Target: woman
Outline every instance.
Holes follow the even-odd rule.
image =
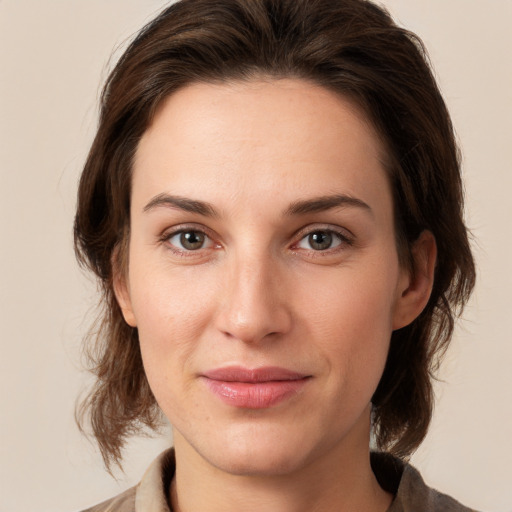
[[[454,319],[468,298],[474,283],[474,266],[462,217],[462,191],[457,150],[450,119],[417,37],[397,27],[381,8],[362,0],[183,0],[171,6],[139,33],[109,77],[103,94],[100,124],[80,181],[75,237],[79,260],[95,272],[103,286],[106,311],[98,339],[97,382],[81,412],[88,414],[106,464],[120,463],[123,439],[145,426],[157,428],[162,412],[173,426],[174,448],[155,461],[138,487],[90,510],[194,511],[255,509],[276,510],[469,510],[426,486],[417,472],[404,462],[427,433],[433,402],[431,378],[452,334]],[[372,432],[378,452],[369,454]]]

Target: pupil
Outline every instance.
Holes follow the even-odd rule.
[[[313,249],[322,250],[328,249],[332,243],[332,235],[327,232],[319,232],[321,231],[312,233],[309,237],[310,244]]]
[[[185,232],[181,234],[180,241],[184,248],[192,250],[201,248],[204,242],[204,236],[202,233],[191,231],[193,232]]]

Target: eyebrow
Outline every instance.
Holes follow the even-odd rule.
[[[373,214],[371,207],[363,201],[357,198],[343,194],[337,194],[335,195],[324,196],[293,202],[284,212],[284,216],[293,216],[302,215],[310,213],[317,213],[340,207],[353,207],[360,208]],[[207,217],[217,218],[220,215],[213,205],[207,202],[162,193],[152,198],[143,209],[144,212],[148,212],[160,207],[179,209],[187,212],[201,215]]]
[[[367,211],[371,214],[373,214],[371,207],[363,201],[357,198],[343,194],[337,194],[335,195],[324,196],[293,202],[285,211],[285,215],[289,216],[298,215],[302,215],[310,213],[317,213],[340,207],[356,207]]]
[[[216,209],[211,204],[202,201],[189,199],[184,197],[171,195],[163,193],[152,198],[143,209],[145,213],[160,207],[174,208],[208,217],[218,217],[219,215]]]

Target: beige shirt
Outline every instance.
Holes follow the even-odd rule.
[[[396,496],[387,512],[477,512],[472,509],[467,508],[448,496],[426,486],[418,471],[411,466],[400,461],[387,454],[372,453],[372,467],[381,486]],[[175,469],[174,451],[170,449],[162,453],[151,465],[138,485],[113,498],[82,512],[172,512],[168,500],[168,491]]]

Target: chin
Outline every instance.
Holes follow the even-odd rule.
[[[244,449],[237,447],[232,447],[220,454],[217,452],[214,456],[215,460],[211,462],[219,469],[227,473],[240,476],[265,477],[287,475],[299,470],[304,466],[303,454],[299,454],[299,450],[265,449],[255,447]]]
[[[290,432],[271,429],[253,429],[249,432],[244,429],[233,429],[215,442],[211,442],[203,446],[204,450],[199,446],[197,451],[214,466],[228,474],[243,476],[276,476],[290,474],[303,468],[311,457],[314,457],[313,448],[309,449],[307,441],[302,435],[294,435]]]

